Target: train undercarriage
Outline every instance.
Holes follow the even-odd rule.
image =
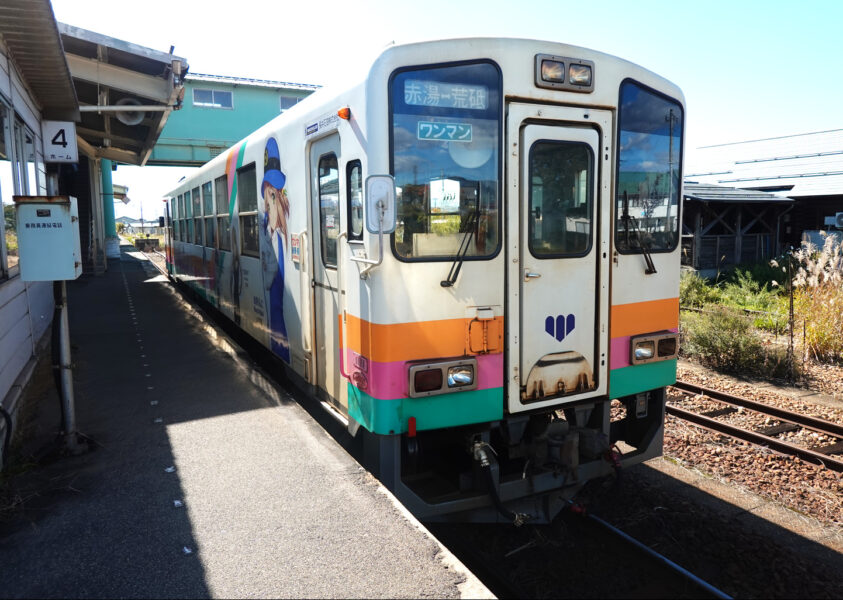
[[[612,402],[607,399],[562,408],[557,411],[511,416],[496,422],[450,429],[419,432],[415,435],[374,436],[364,431],[364,463],[419,519],[430,522],[457,521],[479,522],[546,523],[553,519],[589,481],[613,475],[615,470],[661,455],[665,397],[664,388],[619,399],[613,414]]]

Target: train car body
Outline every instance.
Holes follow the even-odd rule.
[[[376,59],[359,83],[341,91],[320,90],[198,170],[171,192],[168,202],[168,270],[276,355],[299,386],[331,403],[365,441],[367,465],[411,510],[424,519],[518,520],[551,518],[587,481],[662,453],[665,386],[675,382],[678,320],[679,224],[684,102],[680,89],[641,67],[598,52],[557,43],[507,39],[461,39],[389,47]],[[365,192],[372,175],[392,175],[394,231],[383,235]]]

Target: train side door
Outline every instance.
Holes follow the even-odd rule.
[[[516,344],[509,358],[512,384],[509,391],[509,411],[515,412],[568,403],[607,393],[608,242],[608,211],[601,211],[602,199],[608,198],[608,151],[601,151],[601,130],[590,115],[583,117],[584,112],[561,108],[538,110],[538,115],[557,110],[560,120],[544,121],[521,119],[509,136],[516,136],[519,151],[510,164],[509,176],[518,178],[518,197],[509,201],[510,254],[517,257],[509,274],[509,289],[518,293],[509,299],[510,336],[514,328]],[[610,136],[609,118],[606,114],[602,136]]]
[[[311,253],[313,266],[311,284],[313,296],[314,351],[315,379],[317,386],[331,397],[346,406],[344,399],[347,392],[343,384],[340,368],[339,344],[340,330],[339,316],[341,303],[338,267],[340,263],[341,200],[344,187],[343,179],[340,175],[340,138],[335,134],[312,143],[310,150],[310,166],[312,242]]]

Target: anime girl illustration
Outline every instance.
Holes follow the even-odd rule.
[[[280,156],[276,140],[270,137],[266,144],[264,156],[264,176],[261,187],[264,213],[262,221],[261,244],[261,258],[265,285],[269,294],[268,315],[271,350],[286,362],[290,363],[290,351],[283,311],[283,303],[285,280],[285,250],[287,243],[287,221],[290,209],[285,187],[286,178],[281,169]]]

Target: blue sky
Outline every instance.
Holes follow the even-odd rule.
[[[142,3],[119,0],[51,0],[57,20],[166,52],[174,44],[175,54],[187,59],[193,72],[329,85],[349,69],[347,65],[369,59],[388,43],[463,36],[504,36],[554,40],[584,46],[623,57],[670,79],[682,88],[687,101],[686,150],[688,168],[693,166],[694,148],[719,143],[843,128],[843,35],[843,3],[839,0],[741,0],[700,2],[643,0],[583,2],[564,0],[426,0],[419,2],[376,0],[302,2],[298,0],[240,0],[229,3],[147,0]],[[115,182],[130,185],[129,195],[157,196],[148,209],[159,211],[160,197],[177,178],[175,173],[138,177],[122,166],[115,174]]]

